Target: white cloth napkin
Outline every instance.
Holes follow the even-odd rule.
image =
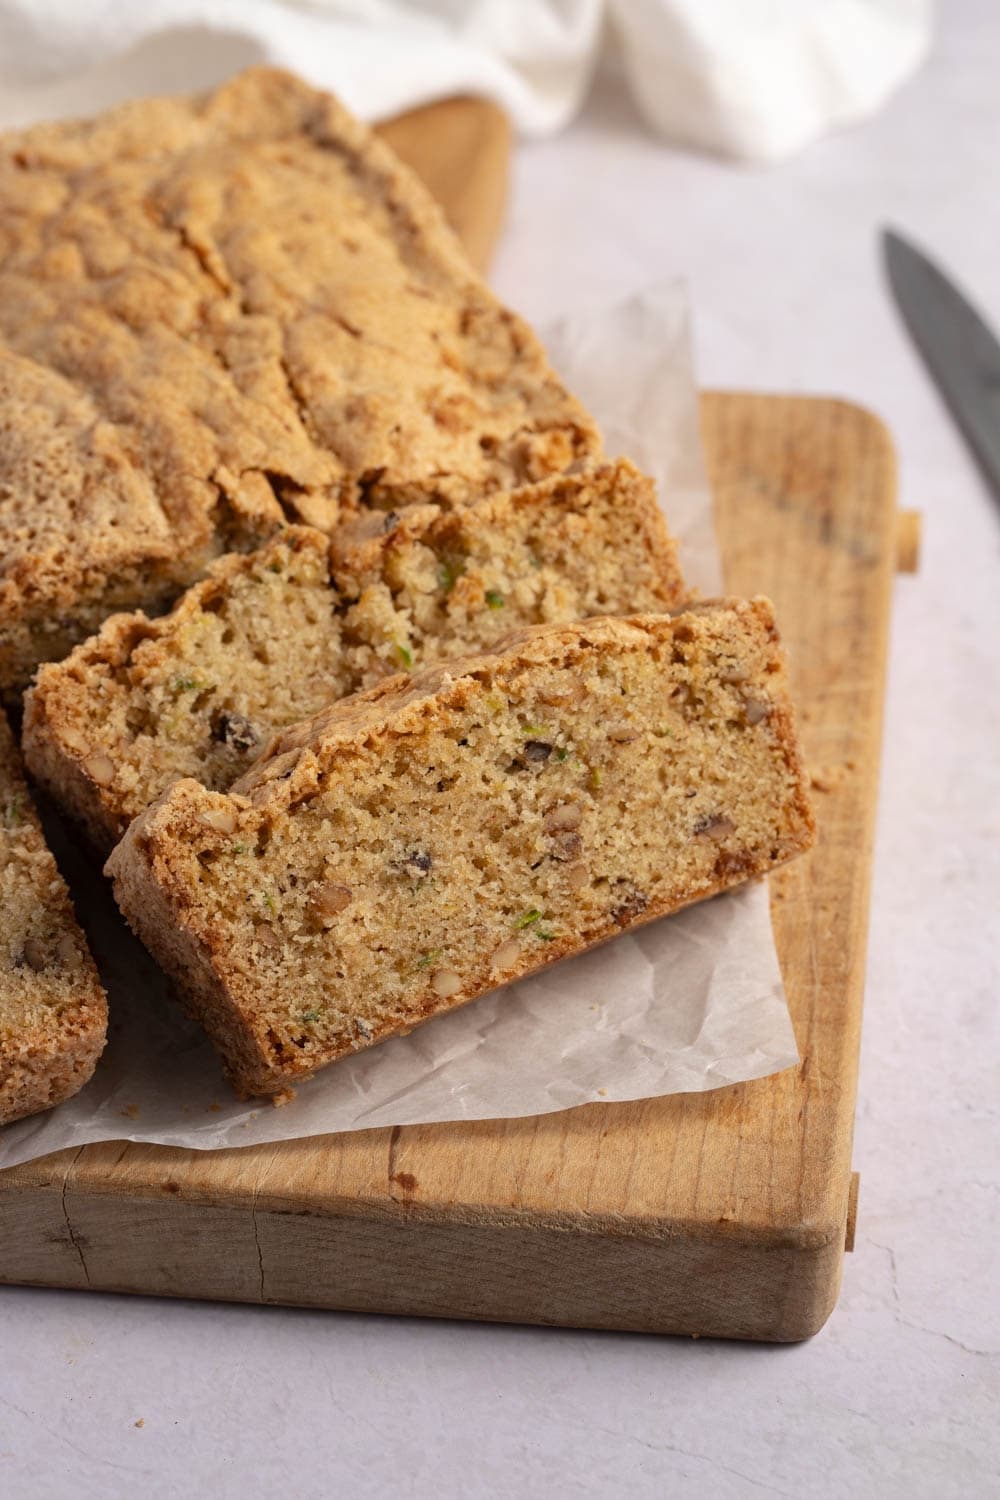
[[[925,57],[931,39],[931,0],[297,0],[0,0],[0,123],[9,125],[97,110],[113,101],[146,93],[202,88],[255,61],[290,67],[317,85],[332,89],[361,117],[372,121],[453,93],[482,94],[502,104],[523,134],[538,137],[561,129],[579,109],[602,51],[616,48],[637,103],[650,128],[671,142],[751,161],[776,161],[832,128],[857,120],[877,108]]]

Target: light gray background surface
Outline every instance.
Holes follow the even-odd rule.
[[[882,287],[875,230],[889,220],[939,253],[1000,327],[1000,14],[992,0],[951,0],[931,64],[875,121],[818,145],[788,165],[761,173],[670,152],[650,141],[612,85],[604,85],[567,136],[519,151],[510,224],[493,276],[499,291],[538,321],[679,271],[692,281],[700,381],[706,385],[843,395],[871,406],[890,423],[900,448],[902,503],[925,512],[922,572],[897,587],[855,1163],[863,1179],[856,1251],[848,1260],[839,1310],[809,1345],[782,1349],[164,1302],[27,1290],[0,1290],[0,1492],[14,1500],[285,1496],[532,1497],[703,1495],[725,1500],[761,1495],[948,1500],[999,1493],[1000,1303],[998,1296],[998,913],[1000,890],[1000,518],[907,343]]]

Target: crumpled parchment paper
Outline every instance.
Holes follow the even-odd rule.
[[[59,1108],[0,1130],[0,1167],[89,1142],[115,1138],[209,1149],[381,1126],[532,1115],[597,1101],[617,1101],[708,1089],[769,1074],[798,1061],[773,942],[766,889],[761,883],[702,903],[527,980],[511,985],[403,1036],[337,1063],[301,1088],[295,1101],[281,1109],[237,1101],[222,1077],[215,1053],[172,998],[166,980],[123,925],[105,884],[70,832],[51,819],[50,834],[108,986],[112,1016],[109,1045],[89,1086]],[[719,590],[719,573],[709,497],[701,462],[696,395],[691,370],[686,296],[671,282],[614,307],[581,315],[547,332],[554,364],[601,422],[609,454],[625,453],[654,476],[690,582],[707,594]]]

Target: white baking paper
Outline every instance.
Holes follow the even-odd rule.
[[[107,984],[112,1015],[108,1048],[91,1083],[75,1098],[50,1112],[0,1130],[0,1167],[101,1139],[123,1139],[211,1149],[379,1126],[534,1115],[599,1101],[618,1101],[712,1088],[769,1074],[797,1062],[797,1054],[773,944],[766,889],[761,883],[715,898],[484,998],[413,1032],[339,1062],[299,1089],[296,1100],[281,1109],[234,1099],[212,1049],[172,999],[168,984],[119,919],[107,888],[83,849],[54,820],[49,830]],[[610,454],[626,453],[656,478],[671,527],[681,540],[686,577],[707,594],[718,588],[718,561],[702,464],[684,290],[673,282],[610,309],[581,315],[549,332],[548,344],[558,369],[601,421]]]

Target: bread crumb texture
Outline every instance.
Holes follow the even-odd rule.
[[[457,511],[415,505],[395,514],[369,513],[328,539],[313,528],[287,528],[254,554],[225,557],[164,616],[151,621],[142,613],[113,618],[62,662],[43,667],[26,703],[24,746],[31,771],[107,851],[137,814],[174,781],[187,775],[223,791],[259,756],[273,733],[393,674],[493,645],[513,628],[609,613],[667,610],[681,602],[684,586],[650,481],[624,460],[491,498]]]
[[[30,800],[9,726],[0,714],[0,888],[4,921],[0,933],[0,1125],[51,1107],[77,1092],[90,1079],[105,1042],[107,1018],[106,1000],[90,953],[75,918],[68,892],[45,843],[36,812]]]
[[[254,546],[288,520],[328,530],[361,504],[383,507],[432,499],[451,504],[541,479],[598,450],[595,426],[553,374],[535,337],[479,280],[425,189],[382,143],[330,97],[279,71],[252,68],[205,97],[142,100],[122,105],[91,121],[57,122],[0,137],[0,687],[21,686],[39,660],[57,659],[116,608],[161,607],[223,551]]]
[[[318,1067],[418,1024],[497,986],[774,867],[811,845],[813,829],[771,605],[758,599],[700,605],[682,614],[537,627],[514,636],[498,651],[389,680],[284,732],[228,796],[183,779],[135,821],[107,863],[119,903],[137,933],[176,980],[219,1048],[233,1083],[244,1095],[279,1093]]]

